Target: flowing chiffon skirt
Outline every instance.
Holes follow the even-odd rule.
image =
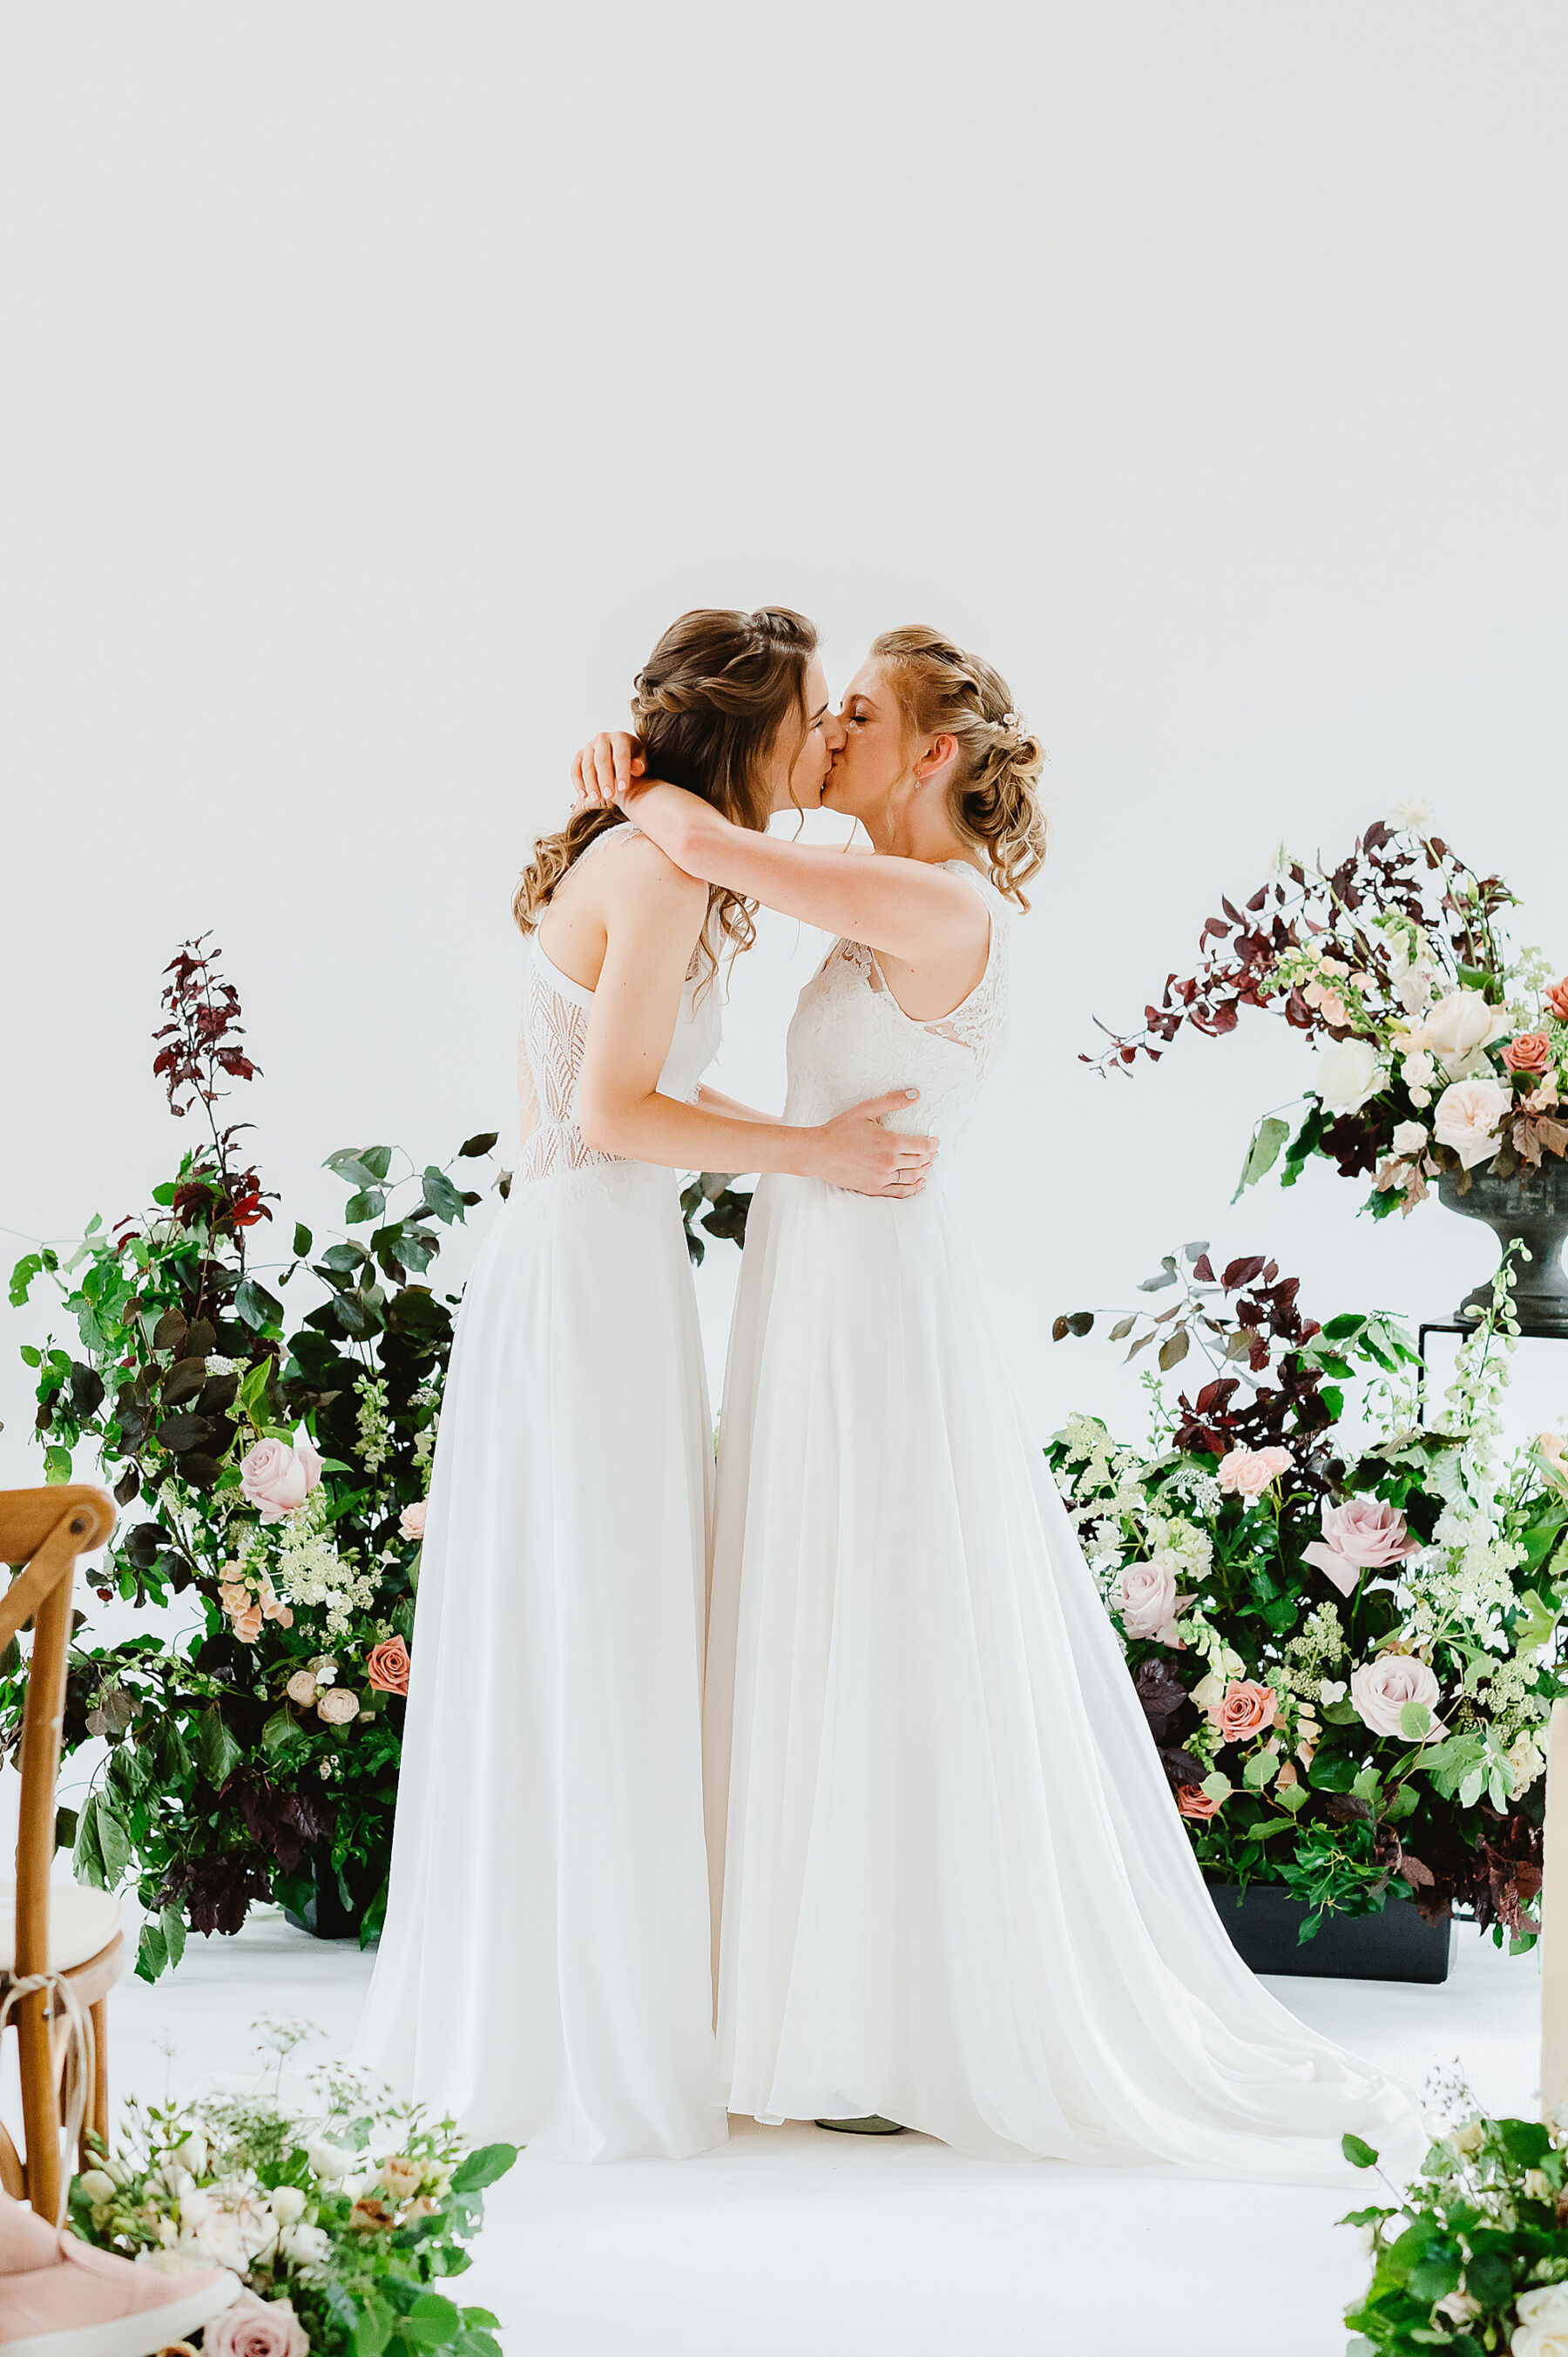
[[[1000,1367],[961,1217],[943,1179],[908,1202],[861,1199],[811,1180],[765,1177],[752,1207],[724,1405],[707,1677],[706,1772],[710,1859],[723,1910],[718,1962],[719,2072],[732,2110],[768,2120],[881,2114],[977,2154],[1116,2163],[1172,2162],[1203,2172],[1310,2180],[1342,2176],[1342,2132],[1414,2152],[1420,2135],[1405,2093],[1304,2027],[1244,1969],[1219,1924],[1178,1817],[1116,1641],[1066,1512]]]
[[[583,2160],[692,2153],[724,2140],[726,2120],[713,2094],[711,1947],[701,1795],[701,1669],[713,1441],[695,1307],[673,1173],[622,1163],[518,1188],[484,1243],[465,1297],[446,1390],[424,1541],[387,1923],[360,2031],[360,2051],[406,2093],[457,2115],[470,2136],[518,2140],[542,2153]]]

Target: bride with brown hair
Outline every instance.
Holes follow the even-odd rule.
[[[619,813],[590,811],[535,846],[513,906],[532,945],[520,1043],[521,1155],[510,1199],[487,1236],[465,1295],[446,1383],[424,1532],[387,1917],[360,2048],[404,2093],[460,2117],[467,2129],[573,2158],[693,2153],[725,2137],[725,2110],[714,2091],[709,1918],[700,1772],[701,1683],[714,1439],[675,1170],[753,1168],[812,1176],[837,1188],[910,1196],[929,1168],[931,1143],[880,1125],[908,1088],[812,1123],[779,1122],[729,1103],[701,1080],[719,1044],[718,956],[753,938],[744,896],[684,874]],[[634,711],[643,743],[693,802],[744,834],[765,828],[771,809],[816,804],[827,765],[826,691],[811,624],[785,609],[690,612],[664,634],[639,675]]]
[[[872,1202],[815,1177],[764,1176],[751,1211],[722,1415],[705,1720],[710,1857],[722,1900],[717,1993],[720,2085],[733,2111],[875,2129],[906,2123],[977,2153],[1133,2164],[1163,2159],[1206,2173],[1299,2179],[1339,2173],[1341,2134],[1415,2131],[1403,2094],[1296,2021],[1240,1964],[1205,1889],[1090,1572],[1001,1364],[949,1157],[983,1083],[1006,1006],[1009,934],[1046,844],[1036,785],[1043,757],[996,670],[929,628],[882,636],[846,694],[822,802],[861,821],[876,856],[746,833],[660,777],[656,748],[603,737],[578,757],[579,785],[597,799],[620,792],[646,833],[685,871],[837,934],[789,1029],[787,1121],[819,1122],[867,1092],[920,1088],[919,1120],[942,1144],[930,1184],[908,1201]]]

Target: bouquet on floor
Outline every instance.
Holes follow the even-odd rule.
[[[1315,1041],[1317,1050],[1300,1117],[1266,1114],[1251,1137],[1237,1194],[1283,1159],[1282,1179],[1291,1185],[1312,1156],[1326,1157],[1346,1178],[1372,1178],[1368,1205],[1375,1216],[1411,1211],[1444,1171],[1466,1192],[1477,1168],[1504,1179],[1568,1154],[1568,985],[1534,948],[1512,956],[1498,920],[1515,897],[1498,877],[1477,877],[1413,809],[1394,828],[1377,821],[1334,868],[1280,853],[1273,875],[1239,908],[1228,898],[1204,925],[1196,971],[1167,978],[1159,1006],[1146,1006],[1142,1029],[1112,1039],[1095,1064],[1129,1072],[1142,1057],[1155,1061],[1184,1028],[1216,1036],[1235,1029],[1242,1007],[1264,1008]]]
[[[65,1751],[102,1736],[107,1758],[82,1808],[60,1813],[79,1878],[113,1888],[132,1876],[147,1913],[136,1970],[153,1979],[183,1951],[187,1930],[236,1932],[253,1899],[276,1899],[315,1928],[377,1931],[384,1904],[424,1501],[456,1303],[424,1282],[446,1230],[482,1200],[457,1172],[492,1154],[495,1135],[470,1136],[450,1165],[393,1174],[394,1150],[384,1144],[334,1152],[327,1165],[349,1188],[344,1232],[321,1249],[304,1224],[281,1229],[257,1171],[217,1111],[225,1082],[251,1080],[237,995],[199,941],[169,965],[155,1067],[178,1118],[196,1112],[205,1132],[142,1214],[107,1232],[97,1219],[74,1250],[30,1252],[12,1273],[10,1300],[19,1308],[40,1280],[57,1286],[77,1332],[74,1348],[50,1340],[22,1353],[38,1376],[38,1429],[50,1481],[73,1479],[73,1452],[88,1449],[126,1513],[97,1577],[97,1594],[155,1609],[184,1596],[199,1609],[195,1630],[173,1641],[151,1632],[108,1645],[78,1644],[69,1656]],[[18,1740],[27,1667],[16,1652],[0,1668],[0,1744]]]
[[[1423,1424],[1415,1352],[1398,1327],[1380,1316],[1342,1315],[1321,1326],[1300,1312],[1297,1282],[1256,1254],[1216,1271],[1200,1243],[1167,1257],[1146,1290],[1176,1289],[1169,1306],[1123,1318],[1111,1330],[1138,1353],[1157,1342],[1161,1371],[1204,1358],[1208,1377],[1170,1406],[1152,1378],[1153,1431],[1143,1446],[1121,1445],[1098,1417],[1073,1415],[1047,1456],[1101,1587],[1198,1861],[1212,1882],[1280,1884],[1308,1905],[1301,1937],[1315,1935],[1326,1910],[1374,1912],[1391,1893],[1411,1897],[1430,1921],[1467,1906],[1498,1941],[1533,1944],[1541,1871],[1546,1720],[1566,1684],[1559,1657],[1568,1584],[1568,1448],[1552,1433],[1504,1460],[1499,1414],[1513,1343],[1509,1259],[1498,1275],[1490,1311],[1463,1343],[1441,1414]],[[1092,1329],[1091,1312],[1058,1319],[1057,1339]],[[1359,1382],[1360,1438],[1347,1415],[1346,1385]]]
[[[205,2329],[205,2357],[500,2357],[495,2316],[482,2308],[463,2307],[433,2287],[465,2271],[483,2217],[483,2191],[509,2169],[518,2155],[510,2144],[468,2150],[449,2120],[435,2122],[344,2064],[324,2064],[306,2073],[300,2103],[282,2095],[282,2059],[306,2030],[286,2022],[268,2025],[279,2062],[274,2087],[161,2105],[127,2104],[125,2130],[114,2157],[101,2155],[72,2181],[70,2222],[83,2240],[170,2274],[226,2266],[245,2287],[238,2302]]]
[[[1557,2114],[1546,2122],[1489,2115],[1475,2108],[1460,2081],[1444,2085],[1438,2134],[1415,2180],[1390,2204],[1362,2207],[1339,2222],[1359,2228],[1374,2266],[1369,2288],[1345,2314],[1356,2334],[1349,2357],[1447,2348],[1460,2353],[1508,2350],[1515,2357],[1561,2357],[1568,2338],[1568,2118]],[[1346,2137],[1346,2157],[1362,2168],[1373,2169],[1379,2157],[1359,2137]]]

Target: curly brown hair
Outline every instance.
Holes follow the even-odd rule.
[[[799,722],[800,737],[789,759],[796,759],[807,735],[806,679],[818,633],[808,619],[785,608],[749,611],[702,608],[686,612],[664,632],[636,678],[631,716],[649,777],[687,788],[739,825],[763,832],[770,815],[767,759],[792,716]],[[515,920],[525,935],[535,931],[556,888],[593,841],[625,820],[619,810],[591,807],[576,811],[564,828],[537,839],[511,903]],[[752,904],[727,888],[712,885],[701,948],[712,974],[725,942],[744,951],[755,938]]]
[[[928,626],[913,625],[886,632],[875,640],[869,653],[886,669],[890,684],[911,733],[952,735],[960,756],[947,790],[950,813],[961,834],[985,852],[996,888],[1026,909],[1030,904],[1021,886],[1042,866],[1047,846],[1047,823],[1037,790],[1045,758],[1043,748],[1019,719],[1008,684],[993,666]]]

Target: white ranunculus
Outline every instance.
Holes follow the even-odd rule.
[[[306,2196],[298,2187],[285,2184],[274,2189],[269,2197],[269,2205],[274,2216],[285,2228],[289,2227],[303,2216],[306,2206]]]
[[[1404,1122],[1396,1125],[1392,1136],[1392,1149],[1397,1156],[1416,1158],[1424,1153],[1428,1134],[1424,1125],[1414,1122]]]
[[[1568,2357],[1568,2284],[1559,2283],[1525,2291],[1516,2300],[1517,2324],[1509,2344],[1513,2357]]]
[[[1511,1092],[1492,1079],[1474,1078],[1453,1082],[1443,1092],[1434,1112],[1433,1129],[1436,1140],[1453,1149],[1467,1170],[1483,1160],[1490,1160],[1500,1147],[1500,1125],[1511,1107]]]
[[[320,2265],[328,2255],[331,2246],[330,2236],[319,2226],[298,2222],[286,2227],[280,2239],[280,2247],[285,2256],[295,2266],[309,2266]]]
[[[1330,1044],[1316,1056],[1312,1084],[1326,1107],[1337,1114],[1357,1111],[1378,1089],[1385,1075],[1372,1042],[1359,1037]]]
[[[336,2184],[356,2167],[360,2156],[354,2151],[323,2139],[312,2139],[306,2143],[306,2158],[313,2173],[326,2183]]]

